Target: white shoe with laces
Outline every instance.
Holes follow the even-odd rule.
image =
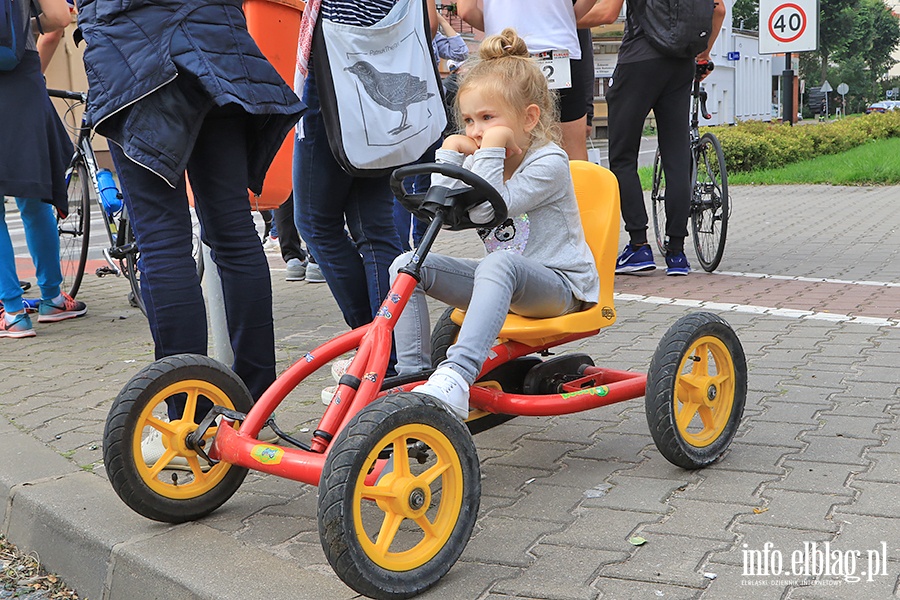
[[[336,383],[339,383],[340,379],[347,371],[353,359],[351,356],[351,358],[335,360],[331,365],[331,373],[332,377]]]
[[[162,432],[156,429],[152,429],[148,436],[141,441],[141,450],[144,462],[150,468],[154,467],[167,450],[163,442]],[[176,454],[164,468],[168,469],[186,471],[191,471],[190,465],[185,457]],[[202,457],[198,457],[203,472],[208,471],[211,467]]]
[[[440,367],[430,376],[427,382],[412,389],[411,391],[426,394],[440,401],[449,410],[463,421],[468,417],[469,411],[468,401],[469,397],[469,385],[461,375],[449,367]]]

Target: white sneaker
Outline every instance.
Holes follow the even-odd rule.
[[[342,376],[346,373],[353,359],[353,357],[345,359],[341,359],[334,361],[331,365],[331,373],[332,377],[336,383],[340,383],[339,382]]]
[[[410,391],[429,395],[443,403],[447,409],[464,421],[468,417],[469,409],[468,405],[469,391],[469,385],[460,374],[448,367],[441,367],[436,370],[425,383],[414,388]]]
[[[266,252],[280,252],[280,245],[277,238],[267,237],[264,243],[263,242],[263,247]]]
[[[337,390],[337,385],[332,386],[328,386],[322,389],[321,394],[321,400],[326,406],[330,404]]]
[[[321,269],[317,263],[310,262],[307,267],[306,274],[306,279],[305,279],[307,283],[325,283],[326,281],[322,273]]]
[[[151,468],[159,461],[167,450],[163,442],[162,436],[162,432],[156,429],[152,429],[148,436],[141,441],[141,450],[144,461],[147,466]],[[174,470],[191,471],[190,465],[185,457],[176,454],[164,468]],[[211,467],[203,458],[198,456],[202,471],[207,472]]]

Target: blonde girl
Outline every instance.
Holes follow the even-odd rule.
[[[525,43],[511,28],[484,40],[477,58],[466,65],[454,106],[465,134],[449,136],[437,154],[436,161],[460,165],[485,179],[498,190],[509,208],[509,218],[496,228],[477,230],[485,245],[486,256],[478,261],[429,253],[421,268],[421,279],[395,328],[399,375],[430,369],[430,331],[426,295],[468,311],[457,340],[428,381],[414,390],[434,396],[463,420],[468,414],[468,389],[475,380],[508,312],[542,319],[581,310],[597,302],[599,285],[596,269],[582,230],[566,153],[557,145],[558,129],[554,99],[540,70],[530,57]],[[475,223],[488,223],[494,214],[486,202],[468,213]],[[390,269],[393,277],[411,259],[409,254],[399,256]],[[454,187],[460,183],[436,174],[431,184]]]

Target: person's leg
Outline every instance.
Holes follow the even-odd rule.
[[[439,367],[447,366],[458,372],[470,386],[475,381],[509,311],[528,317],[545,318],[569,313],[580,308],[581,302],[575,298],[565,280],[554,271],[532,260],[511,252],[493,252],[480,261],[476,270],[470,303],[456,343],[448,349],[447,358]]]
[[[559,90],[559,102],[562,139],[562,147],[566,152],[570,160],[587,160],[587,153],[586,138],[587,134],[585,113],[587,109],[584,99],[585,93],[584,89],[586,82],[581,72],[584,61],[580,59],[571,61],[571,87]]]
[[[655,82],[646,79],[646,63],[653,61],[643,61],[636,63],[619,64],[616,68],[607,97],[609,116],[609,152],[610,170],[615,174],[619,184],[622,215],[626,230],[630,236],[631,244],[635,246],[647,243],[648,218],[637,167],[643,125],[655,98]]]
[[[248,175],[246,112],[233,105],[212,110],[203,122],[188,165],[198,217],[221,279],[228,331],[234,355],[233,370],[246,384],[253,398],[257,400],[275,379],[274,333],[271,282],[268,264],[257,234],[247,198]]]
[[[411,226],[414,216],[408,211],[396,200],[394,200],[392,211],[392,216],[399,238],[401,248],[404,252],[411,250],[410,236]]]
[[[694,72],[693,60],[666,60],[665,72],[660,71],[658,77],[666,81],[665,87],[653,107],[657,123],[659,145],[666,177],[666,194],[665,198],[667,247],[669,251],[680,253],[683,249],[690,209],[691,181],[690,133],[689,120],[690,94]]]
[[[24,311],[24,305],[22,299],[23,291],[19,283],[16,269],[14,248],[11,239],[5,219],[5,203],[0,200],[0,299],[6,312],[17,313]]]
[[[431,336],[429,316],[426,295],[452,306],[463,308],[467,307],[471,297],[475,270],[479,262],[472,259],[461,259],[438,254],[429,254],[422,265],[420,273],[421,278],[405,308],[398,318],[394,331],[397,350],[397,361],[396,370],[399,375],[413,374],[431,368]],[[405,253],[394,260],[390,268],[391,280],[395,279],[400,269],[408,263],[412,253]]]
[[[60,286],[63,279],[61,271],[59,253],[59,240],[55,212],[52,206],[37,199],[26,199],[16,198],[25,231],[26,242],[36,269],[36,276],[41,292],[42,301],[56,299],[60,294]]]
[[[335,161],[328,142],[319,103],[314,76],[312,71],[306,82],[303,99],[309,108],[303,117],[304,137],[295,142],[293,172],[295,221],[301,236],[314,256],[342,312],[346,323],[353,329],[371,322],[373,312],[369,299],[366,269],[355,245],[346,234],[344,213],[353,180]],[[395,237],[396,230],[391,222],[388,227]],[[399,253],[399,239],[394,244],[398,250],[394,256]],[[390,219],[390,206],[387,214]]]
[[[273,225],[279,233],[278,238],[282,257],[285,262],[297,257],[301,262],[307,259],[306,252],[302,249],[301,240],[299,233],[294,222],[294,210],[293,193],[288,198],[279,208],[275,209]]]

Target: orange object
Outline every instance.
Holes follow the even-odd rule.
[[[243,5],[249,32],[264,55],[287,83],[292,88],[296,61],[297,42],[302,14],[306,3],[299,0],[245,0]],[[249,197],[254,210],[265,210],[277,208],[289,197],[292,191],[293,128],[287,135],[280,149],[273,160],[265,179],[261,195],[257,196],[251,192]]]

